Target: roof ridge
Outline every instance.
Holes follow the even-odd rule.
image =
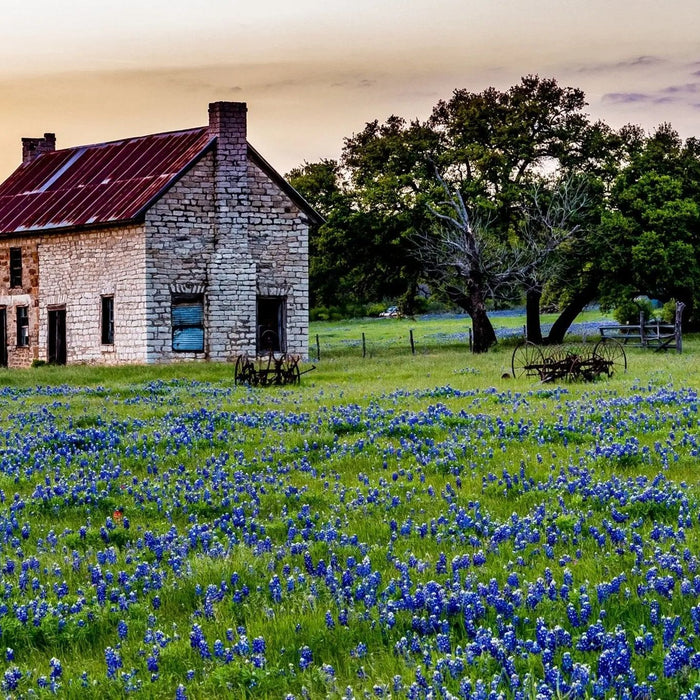
[[[169,131],[159,132],[151,134],[144,134],[137,136],[125,137],[108,141],[89,144],[81,144],[70,146],[55,150],[43,155],[49,155],[52,153],[59,153],[73,150],[105,147],[139,140],[148,138],[163,137],[179,134],[193,133],[200,132],[204,132],[208,130],[208,126],[202,126],[183,129],[178,129]]]

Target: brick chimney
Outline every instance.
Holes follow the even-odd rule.
[[[250,252],[248,238],[248,224],[250,217],[250,198],[248,185],[247,106],[241,102],[217,102],[209,104],[209,134],[217,139],[214,163],[215,219],[213,248],[208,265],[208,358],[221,361],[230,359],[240,352],[255,352],[256,330],[256,267]],[[231,309],[245,310],[233,330],[230,325]]]
[[[40,155],[44,153],[49,153],[55,151],[56,138],[54,133],[45,133],[43,138],[22,138],[22,162],[27,163],[33,160]]]

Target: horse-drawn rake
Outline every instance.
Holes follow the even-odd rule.
[[[608,338],[603,338],[593,346],[587,345],[539,346],[530,342],[525,342],[516,347],[512,356],[512,373],[514,377],[537,377],[544,383],[562,380],[574,381],[579,380],[592,381],[603,375],[610,377],[616,373],[626,372],[627,360],[624,348],[619,342]]]
[[[299,384],[301,375],[316,369],[314,365],[304,371],[300,370],[301,356],[283,353],[270,352],[266,355],[252,357],[246,354],[239,355],[236,360],[234,379],[235,383],[261,387]]]

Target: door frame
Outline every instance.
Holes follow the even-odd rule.
[[[0,367],[8,367],[8,355],[7,332],[7,307],[0,307]]]
[[[66,308],[64,304],[60,306],[52,306],[47,308],[47,361],[51,364],[65,365],[67,362],[67,357]],[[60,334],[62,342],[56,342]]]
[[[256,298],[256,353],[273,351],[286,352],[287,340],[286,336],[287,314],[287,296],[259,295]]]

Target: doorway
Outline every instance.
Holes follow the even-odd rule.
[[[257,301],[256,317],[257,333],[256,349],[258,353],[286,351],[285,322],[285,297],[268,297],[258,296]]]
[[[59,309],[48,309],[48,362],[51,364],[58,364],[62,365],[66,364],[66,311],[64,307]]]
[[[0,308],[0,366],[7,367],[8,363],[7,340],[7,312],[6,308]]]

